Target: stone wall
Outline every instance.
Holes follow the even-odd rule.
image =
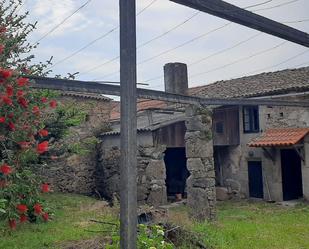
[[[79,125],[69,128],[69,135],[64,138],[55,145],[56,146],[65,144],[69,146],[82,144],[84,151],[82,152],[74,152],[72,153],[64,152],[64,154],[59,155],[52,160],[49,160],[46,166],[38,168],[37,171],[43,177],[45,181],[51,184],[54,191],[84,194],[89,195],[95,193],[95,178],[97,158],[96,141],[96,136],[101,132],[107,130],[111,106],[111,102],[99,96],[94,97],[90,96],[76,95],[73,96],[68,95],[60,96],[57,100],[59,106],[66,106],[64,107],[74,106],[86,113],[86,120]]]
[[[216,214],[216,204],[215,181],[215,176],[213,154],[212,125],[212,117],[211,112],[207,109],[198,108],[195,105],[187,108],[187,116],[186,127],[187,129],[185,137],[186,147],[187,165],[190,175],[187,181],[187,199],[190,215],[199,220],[209,219],[211,220],[215,218]]]
[[[150,143],[138,144],[138,150],[137,157],[138,161],[137,170],[138,174],[137,183],[137,196],[139,204],[145,204],[145,203],[156,206],[166,204],[167,200],[165,181],[166,176],[164,160],[164,152],[166,148],[165,146],[155,146]],[[98,146],[99,155],[95,179],[98,192],[106,199],[112,199],[115,194],[119,196],[120,180],[120,174],[119,170],[120,166],[120,153],[119,144],[118,144],[112,140],[117,140],[119,143],[119,136],[114,137],[103,137],[103,142]],[[151,133],[147,135],[148,139],[141,139],[150,141],[152,137]]]

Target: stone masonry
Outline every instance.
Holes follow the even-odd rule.
[[[203,109],[196,106],[191,106],[187,108],[187,118],[186,125],[187,129],[185,137],[186,147],[187,165],[190,175],[187,181],[187,194],[188,198],[187,201],[191,217],[199,220],[203,220],[207,219],[212,220],[216,218],[216,208],[215,176],[213,154],[212,125],[212,119],[211,112],[207,109]]]

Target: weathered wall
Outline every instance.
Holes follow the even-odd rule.
[[[189,209],[190,215],[194,218],[201,220],[208,219],[213,220],[216,215],[216,203],[215,180],[213,153],[212,126],[212,113],[207,109],[200,108],[196,106],[190,106],[187,110],[187,118],[186,127],[187,129],[185,137],[186,147],[187,165],[190,175],[187,181],[187,202]]]
[[[280,151],[278,148],[273,152],[275,160],[273,162],[261,148],[251,148],[246,145],[254,138],[260,136],[263,131],[270,128],[299,127],[309,127],[309,112],[308,108],[294,107],[273,107],[259,106],[259,113],[260,133],[253,133],[249,134],[243,132],[243,117],[241,107],[239,111],[239,124],[240,140],[241,142],[239,146],[217,147],[220,155],[220,162],[222,166],[223,184],[240,197],[249,197],[248,172],[248,161],[253,161],[257,160],[262,162],[264,190],[264,199],[271,200],[282,201],[282,188],[281,165]],[[304,97],[292,98],[285,98],[292,100],[303,100],[308,99],[308,95]],[[305,180],[305,181],[309,181],[309,173]]]
[[[110,112],[110,101],[107,101],[100,98],[96,98],[75,96],[62,96],[57,99],[59,105],[70,106],[74,106],[85,112],[86,112],[86,120],[78,126],[72,127],[68,130],[70,134],[56,144],[60,145],[65,144],[69,146],[81,143],[86,144],[88,152],[87,151],[71,153],[71,154],[66,152],[55,159],[49,161],[47,165],[37,170],[49,184],[50,183],[55,191],[85,194],[92,194],[95,190],[95,177],[97,157],[97,152],[95,144],[95,137],[101,132],[107,129]]]
[[[138,201],[140,205],[146,203],[156,206],[166,204],[167,200],[165,180],[166,176],[164,160],[164,152],[166,148],[165,146],[154,145],[151,132],[138,133],[138,151],[137,155],[138,159],[138,166],[137,164],[138,176],[137,182],[138,186]],[[102,142],[99,146],[99,156],[96,174],[96,183],[97,189],[102,196],[108,199],[111,199],[115,193],[119,196],[119,190],[121,186],[120,181],[119,169],[120,165],[119,133],[111,136],[103,136]]]

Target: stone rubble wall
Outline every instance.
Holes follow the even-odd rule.
[[[156,206],[166,204],[167,200],[165,180],[166,176],[166,171],[164,161],[164,156],[165,146],[138,146],[138,150],[137,157],[138,161],[137,170],[138,174],[137,183],[137,196],[139,204],[148,204]],[[121,188],[119,171],[120,165],[120,151],[118,146],[109,147],[105,147],[103,143],[98,147],[99,151],[99,155],[95,178],[97,191],[105,198],[111,200],[115,194],[119,196],[119,189]]]
[[[212,128],[212,113],[207,109],[203,109],[196,106],[189,106],[186,112],[187,116],[186,126],[187,130],[185,136],[186,147],[187,165],[190,175],[187,181],[187,199],[190,215],[194,218],[201,220],[207,219],[212,220],[216,218],[216,201],[215,178],[213,151]]]
[[[89,146],[89,152],[80,154],[70,154],[66,153],[58,157],[58,159],[50,160],[46,166],[37,168],[37,172],[42,176],[43,180],[51,184],[53,190],[57,192],[64,192],[91,195],[95,193],[96,187],[95,177],[97,160],[97,150],[95,144]],[[83,142],[87,139],[93,139],[101,132],[108,127],[109,115],[110,115],[111,105],[109,101],[105,101],[80,97],[64,96],[60,96],[57,101],[59,105],[71,106],[73,105],[78,107],[87,113],[86,121],[78,126],[72,127],[69,130],[70,135],[57,142],[60,144],[70,144]]]

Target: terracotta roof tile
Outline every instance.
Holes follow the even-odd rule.
[[[309,127],[305,128],[283,128],[269,129],[264,132],[261,136],[254,139],[247,145],[250,147],[266,147],[285,146],[289,146],[294,145],[301,141],[309,132]]]

